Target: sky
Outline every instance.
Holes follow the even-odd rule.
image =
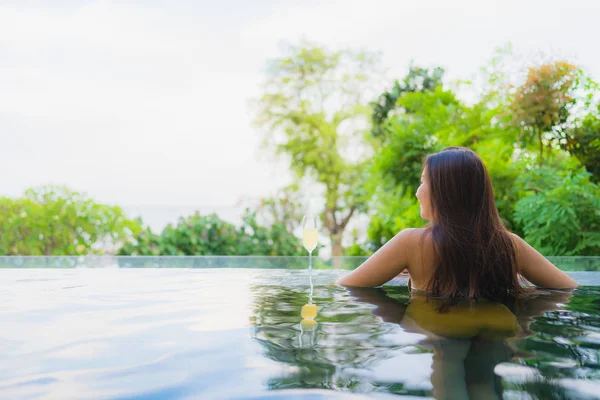
[[[252,125],[253,114],[248,101],[259,95],[266,60],[282,54],[282,46],[305,38],[333,48],[348,47],[380,51],[391,82],[403,76],[411,60],[420,65],[445,67],[448,80],[471,77],[491,60],[495,49],[512,42],[513,51],[528,58],[541,52],[572,61],[600,80],[600,53],[596,42],[600,34],[600,2],[596,0],[553,1],[522,0],[306,1],[51,1],[0,1],[0,195],[18,196],[28,187],[49,184],[66,185],[104,202],[142,209],[147,206],[217,208],[232,207],[240,201],[269,195],[291,180],[285,164],[260,149],[260,134]]]

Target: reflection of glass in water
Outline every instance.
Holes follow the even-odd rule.
[[[308,336],[308,346],[314,346],[315,335],[317,324],[316,320],[307,319],[303,319],[300,324],[300,333],[298,337],[299,343],[299,347],[302,348],[304,347],[305,343],[303,340],[304,337]]]
[[[309,294],[308,303],[303,306],[301,310],[301,317],[302,319],[300,325],[301,330],[299,337],[299,343],[300,347],[303,347],[302,338],[305,332],[306,331],[311,332],[310,341],[310,346],[314,345],[314,335],[317,325],[315,319],[317,315],[318,309],[317,305],[312,303],[313,289],[312,274],[312,270],[309,270]]]

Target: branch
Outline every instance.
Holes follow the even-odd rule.
[[[337,227],[337,222],[335,219],[335,212],[334,208],[326,208],[325,213],[325,225],[327,229],[330,233],[334,233]]]
[[[341,230],[344,230],[349,221],[353,215],[356,209],[356,206],[353,205],[350,209],[349,213],[348,214],[342,221],[339,226],[340,226]]]

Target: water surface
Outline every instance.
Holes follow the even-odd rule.
[[[382,289],[347,290],[332,284],[344,271],[313,271],[313,300],[319,307],[316,327],[302,326],[299,309],[308,302],[310,288],[307,271],[248,269],[124,269],[112,268],[38,269],[0,269],[0,398],[20,399],[31,398],[65,399],[176,398],[350,398],[391,396],[456,398],[477,392],[491,398],[598,398],[600,387],[600,272],[570,272],[584,286],[572,294],[552,293],[495,310],[498,319],[514,317],[519,326],[517,331],[490,326],[470,327],[475,337],[444,337],[421,328],[419,322],[435,330],[430,321],[416,321],[428,311],[410,306],[406,283],[400,279]]]

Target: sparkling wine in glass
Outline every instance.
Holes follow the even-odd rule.
[[[308,214],[305,214],[302,221],[303,235],[303,245],[305,249],[309,252],[309,269],[312,269],[312,253],[316,247],[318,242],[318,235],[317,216]]]

